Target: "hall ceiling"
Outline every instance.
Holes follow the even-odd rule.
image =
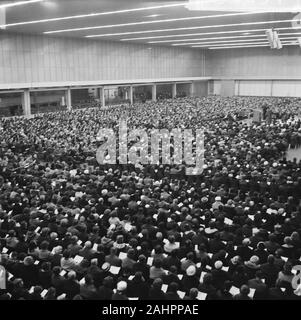
[[[297,28],[292,28],[292,21],[298,13],[254,13],[203,11],[189,11],[185,6],[188,1],[164,1],[154,0],[150,1],[138,0],[26,0],[21,4],[0,9],[0,25],[4,32],[21,33],[60,37],[86,38],[100,41],[105,40],[130,43],[142,43],[151,46],[173,46],[215,49],[234,47],[246,47],[269,46],[264,30],[273,28],[277,30],[284,45],[298,45],[297,38],[301,36],[301,26],[296,19]],[[0,1],[0,8],[4,5],[20,1]]]

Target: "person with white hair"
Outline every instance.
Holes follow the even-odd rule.
[[[112,299],[113,300],[128,300],[128,298],[126,294],[127,286],[127,282],[125,281],[119,281],[117,284],[117,288],[115,293],[113,294]]]
[[[79,251],[78,255],[83,257],[85,259],[89,261],[95,256],[96,251],[94,250],[93,250],[91,241],[86,241],[83,248]]]

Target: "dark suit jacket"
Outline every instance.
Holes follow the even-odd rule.
[[[69,279],[64,281],[63,288],[64,293],[66,293],[66,299],[68,300],[72,300],[75,295],[80,294],[80,284],[73,280],[69,280]]]

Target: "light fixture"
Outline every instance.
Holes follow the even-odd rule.
[[[160,14],[154,14],[146,16],[143,17],[150,18],[155,18],[159,16],[163,16]]]
[[[195,46],[202,45],[206,45],[223,44],[229,44],[233,43],[234,44],[240,42],[246,43],[249,42],[267,42],[267,40],[265,39],[253,39],[247,40],[249,39],[245,39],[241,40],[234,40],[212,41],[206,42],[192,43],[174,44],[171,45],[174,46],[186,46],[191,45]]]
[[[102,29],[118,27],[132,26],[136,25],[155,24],[159,23],[176,22],[183,21],[198,20],[216,18],[226,17],[241,16],[249,15],[258,14],[257,12],[252,12],[254,13],[247,12],[249,13],[239,13],[223,14],[204,16],[190,17],[178,18],[159,20],[144,21],[138,22],[127,23],[111,25],[106,25],[87,27],[73,28],[69,29],[53,30],[44,32],[44,34],[50,34],[61,33],[79,31],[89,30]],[[197,27],[200,28],[208,28],[208,26],[203,26],[201,27]],[[287,20],[290,22],[293,20]]]
[[[234,44],[236,43],[230,44],[214,44],[210,45],[210,44],[202,46],[191,46],[191,48],[196,48],[213,47],[211,48],[218,47],[225,47],[236,46],[253,45],[265,45],[269,46],[267,41],[263,42],[254,42],[244,43],[240,43]]]
[[[245,12],[252,11],[256,10],[266,12],[301,12],[301,0],[266,0],[262,1],[246,0],[231,0],[231,4],[226,0],[189,0],[189,1],[186,7],[190,10],[205,11],[226,11]]]
[[[274,23],[284,23],[291,22],[294,20],[282,20],[278,21],[255,22],[236,24],[231,24],[214,26],[205,26],[187,27],[179,28],[159,29],[139,31],[128,32],[116,33],[111,33],[95,35],[88,35],[84,37],[88,38],[104,37],[115,36],[135,34],[158,33],[174,31],[193,30],[210,28],[210,27],[214,28],[231,26],[252,25],[256,25]],[[235,30],[231,31],[224,31],[216,32],[218,31],[203,33],[197,33],[200,34],[206,35],[215,34],[225,34],[245,32],[247,30]],[[122,41],[133,40],[138,40],[154,38],[161,38],[172,37],[175,35],[166,35],[164,36],[158,36],[146,37],[136,38],[122,39]],[[275,30],[284,30],[297,29],[301,29],[301,27],[294,27],[296,28],[289,27],[284,28],[275,28]],[[260,31],[264,31],[267,29],[258,29],[254,30],[248,30],[254,32]],[[176,36],[180,37],[184,35],[182,35],[176,35]],[[194,35],[193,33],[188,35]]]
[[[79,15],[68,16],[55,18],[37,20],[27,21],[12,23],[4,25],[6,27],[12,27],[16,26],[33,24],[60,21],[85,18],[100,16],[105,15],[110,15],[126,13],[143,11],[168,8],[184,6],[186,4],[183,2],[181,3],[173,4],[156,6],[140,8],[137,8],[121,10],[114,11],[102,12]],[[19,2],[23,2],[27,4],[30,1],[21,1]],[[35,2],[42,1],[46,1],[44,0],[34,0]],[[1,9],[1,4],[0,7]]]
[[[222,44],[224,43],[219,44],[205,45],[195,45],[191,46],[191,48],[195,48],[210,47],[220,47],[235,46],[252,45],[265,45],[270,46],[268,41],[266,39],[264,42],[260,42],[256,41],[252,42],[238,43],[228,43]],[[293,42],[289,41],[283,41],[283,44],[290,44]]]
[[[235,36],[217,37],[199,38],[181,39],[159,40],[161,41],[151,41],[147,42],[150,44],[161,43],[178,42],[193,41],[213,40],[220,39],[242,38],[265,37],[265,35],[254,35],[244,36],[240,36],[235,35]]]
[[[210,41],[194,43],[193,42],[183,43],[172,44],[172,46],[179,46],[196,45],[210,44],[217,43],[228,43],[245,42],[260,42],[262,41],[267,42],[266,35],[264,39],[251,39],[229,40],[224,40]],[[284,38],[279,39],[281,40],[286,40],[297,39],[294,37],[286,37]]]
[[[262,37],[266,37],[266,35],[264,34],[260,34],[258,35],[241,36],[235,35],[236,36],[217,37],[200,38],[184,39],[176,39],[161,41],[152,41],[148,42],[149,44],[162,43],[177,42],[196,41],[215,40],[231,39],[234,38],[234,39],[241,38],[251,38]],[[297,33],[284,33],[280,34],[281,36],[300,35],[301,33],[301,32]]]
[[[0,5],[0,9],[4,8],[8,8],[12,7],[25,5],[32,4],[44,1],[45,0],[30,0],[26,1],[19,1],[3,4]]]
[[[265,44],[267,45],[255,45],[239,46],[233,46],[217,47],[210,47],[207,49],[212,50],[226,49],[230,49],[247,48],[264,47],[269,47],[269,44]],[[297,44],[286,43],[288,44],[284,44],[284,46],[294,46]]]
[[[227,49],[231,49],[244,48],[248,48],[263,47],[269,47],[269,45],[268,44],[264,45],[266,44],[262,45],[258,45],[242,46],[231,46],[225,47],[227,46],[223,47],[210,47],[207,49],[212,50]]]
[[[152,36],[145,37],[129,38],[120,39],[120,41],[142,40],[153,39],[160,39],[176,37],[192,36],[201,35],[211,35],[224,34],[228,34],[241,33],[247,30],[235,30],[231,31],[218,31],[212,32],[192,33],[170,35]],[[267,29],[255,29],[251,31],[254,32],[262,32],[266,30]],[[160,32],[164,32],[167,30],[165,29],[164,29]],[[117,34],[110,34],[113,35],[119,35]]]

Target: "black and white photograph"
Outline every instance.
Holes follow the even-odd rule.
[[[6,0],[0,3],[0,305],[17,310],[16,301],[30,301],[31,308],[46,300],[56,301],[52,311],[67,301],[83,300],[75,304],[80,308],[89,303],[97,308],[97,319],[163,316],[200,316],[203,307],[224,301],[224,308],[238,301],[248,301],[253,304],[274,301],[301,301],[301,0]]]

